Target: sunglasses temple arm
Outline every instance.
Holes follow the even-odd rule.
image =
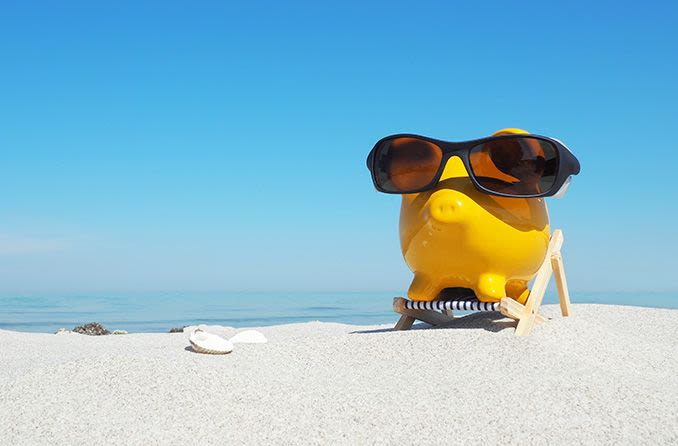
[[[553,198],[560,199],[564,198],[569,188],[569,186],[571,182],[572,176],[568,176],[568,177],[563,184],[559,189],[553,196]]]

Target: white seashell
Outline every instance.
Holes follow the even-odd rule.
[[[212,354],[223,354],[230,353],[233,349],[233,344],[228,340],[216,335],[206,332],[201,329],[196,329],[190,334],[189,341],[194,351],[201,353]]]
[[[245,330],[238,333],[230,339],[230,342],[234,344],[237,343],[249,343],[251,344],[266,343],[267,341],[266,337],[260,332],[255,330]]]

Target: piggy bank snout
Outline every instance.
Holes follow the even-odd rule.
[[[436,221],[443,223],[451,223],[463,221],[466,218],[469,211],[469,198],[460,192],[449,190],[441,190],[433,194],[428,204],[429,216]]]

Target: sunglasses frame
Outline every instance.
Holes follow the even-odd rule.
[[[445,141],[414,134],[395,134],[380,139],[374,146],[367,157],[367,166],[370,171],[373,183],[376,189],[381,192],[391,194],[409,194],[427,191],[433,189],[439,182],[445,167],[450,158],[457,156],[461,159],[474,186],[480,191],[487,194],[511,198],[536,198],[556,195],[570,177],[580,172],[580,166],[579,162],[570,149],[557,139],[534,134],[508,134],[493,136],[462,142],[453,142]],[[482,186],[476,178],[470,163],[470,155],[471,149],[481,144],[502,139],[514,139],[517,138],[527,138],[541,140],[550,143],[556,148],[558,164],[554,183],[549,190],[539,194],[525,195],[516,195],[503,193],[490,190]],[[386,191],[379,183],[375,172],[376,164],[375,155],[378,149],[383,143],[398,138],[412,138],[434,144],[441,149],[442,153],[441,161],[437,171],[430,183],[421,188],[405,192]]]

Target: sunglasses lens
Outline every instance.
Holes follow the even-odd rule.
[[[558,165],[558,151],[554,144],[548,141],[532,137],[519,136],[496,139],[473,147],[470,152],[470,163],[473,174],[479,184],[484,188],[491,191],[519,197],[538,195],[550,191],[555,183]]]
[[[442,158],[442,150],[435,144],[419,139],[408,137],[403,137],[382,141],[375,154],[375,174],[378,182],[382,189],[388,192],[399,193],[407,193],[416,191],[425,187],[432,182],[440,166]]]

